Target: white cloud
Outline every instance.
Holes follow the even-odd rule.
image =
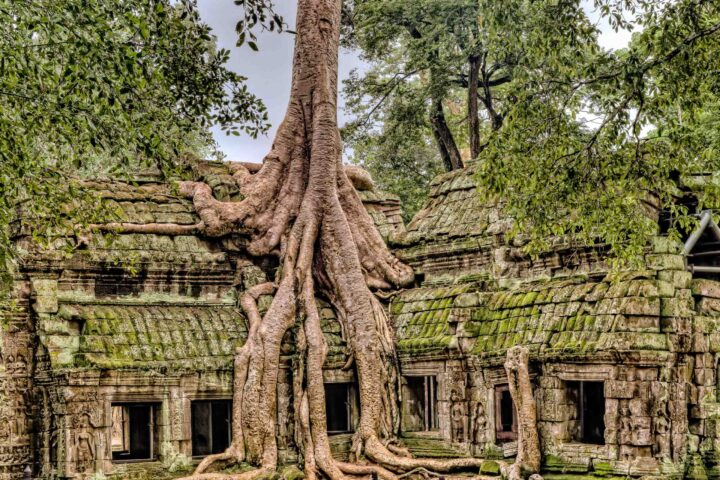
[[[615,32],[607,18],[601,17],[600,13],[594,6],[593,0],[583,0],[582,6],[588,17],[601,31],[598,41],[601,46],[608,49],[615,50],[627,47],[634,32],[622,29]]]

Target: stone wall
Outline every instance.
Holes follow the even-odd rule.
[[[495,386],[507,382],[502,366],[506,350],[513,345],[524,344],[530,348],[537,399],[545,470],[552,472],[585,475],[654,475],[668,478],[711,478],[718,473],[718,422],[720,410],[716,395],[720,306],[720,282],[710,279],[692,279],[679,245],[658,237],[645,255],[645,268],[614,275],[600,269],[543,277],[530,271],[514,280],[484,276],[431,277],[418,288],[400,292],[390,306],[396,325],[403,370],[430,361],[461,365],[466,380],[456,383],[458,389],[465,388],[462,425],[485,425],[485,431],[478,436],[467,426],[464,450],[494,458],[514,453],[512,443],[500,443],[495,437]],[[604,437],[602,445],[589,445],[574,438],[579,424],[576,401],[567,386],[580,382],[604,382]],[[458,441],[448,430],[442,432],[442,439],[448,446]],[[446,423],[452,421],[452,412],[445,411]],[[486,413],[486,418],[478,420],[477,411]]]
[[[30,286],[27,282],[17,281],[14,295],[15,303],[5,311],[0,312],[2,335],[0,339],[0,479],[7,480],[18,478],[27,466],[31,466],[33,459],[33,419],[35,408],[32,386],[33,366],[33,357],[35,338],[33,334],[33,320],[29,314],[30,304]]]
[[[403,377],[434,377],[437,425],[427,431],[401,431],[402,440],[416,455],[435,457],[474,455],[488,459],[482,473],[497,474],[497,460],[510,458],[517,453],[512,431],[498,433],[498,403],[507,380],[502,364],[508,348],[521,344],[530,347],[532,379],[536,393],[545,471],[600,476],[659,476],[663,478],[720,478],[720,404],[717,399],[717,355],[720,349],[720,281],[692,278],[679,245],[659,237],[648,249],[641,269],[609,275],[600,249],[574,249],[560,241],[553,250],[535,259],[522,252],[522,243],[505,239],[511,222],[501,217],[498,206],[478,203],[470,168],[438,178],[430,202],[404,233],[397,200],[375,191],[359,192],[382,234],[395,243],[399,255],[419,270],[418,286],[395,293],[389,303]],[[0,443],[0,480],[18,479],[29,463],[42,478],[90,478],[102,474],[115,479],[157,479],[186,473],[192,466],[191,401],[232,398],[232,356],[245,337],[245,321],[236,299],[246,289],[270,278],[276,266],[273,259],[251,259],[245,254],[242,233],[227,238],[210,240],[197,236],[119,235],[109,245],[96,239],[60,238],[53,249],[39,251],[24,237],[18,241],[29,252],[16,282],[17,311],[3,313],[0,378]],[[197,223],[193,207],[160,184],[95,184],[91,185],[128,218],[138,223]],[[136,464],[113,462],[111,449],[112,403],[148,402],[156,405],[157,459]],[[296,462],[291,369],[294,351],[291,331],[281,349],[283,366],[278,385],[278,437],[281,461]],[[324,374],[326,383],[355,383],[352,371],[343,370],[350,356],[342,329],[330,305],[319,299],[322,327],[330,350]],[[577,440],[581,424],[576,382],[603,382],[603,441],[592,444]],[[225,166],[213,164],[201,174],[219,198],[238,198]],[[330,436],[335,456],[346,460],[352,435],[345,433]],[[271,297],[259,299],[261,312],[268,307]],[[357,421],[358,407],[352,406],[352,421]],[[69,256],[62,250],[69,245],[76,250]]]

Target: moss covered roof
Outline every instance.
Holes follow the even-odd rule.
[[[501,232],[505,230],[507,223],[500,220],[497,205],[487,205],[482,203],[478,194],[472,166],[437,176],[432,182],[428,201],[424,207],[413,219],[407,227],[407,232],[400,241],[400,245],[407,246],[425,244],[457,238],[477,237]]]
[[[432,283],[457,283],[458,277],[481,276],[488,278],[521,278],[566,275],[580,271],[587,272],[606,268],[603,264],[603,247],[575,245],[560,237],[553,240],[551,248],[533,257],[525,249],[528,239],[520,235],[509,236],[514,221],[504,212],[502,200],[483,200],[477,189],[475,177],[475,162],[470,162],[466,167],[438,176],[433,180],[428,202],[409,224],[405,232],[394,239],[393,246],[398,257],[413,267]]]
[[[72,364],[62,364],[61,368],[139,369],[148,370],[162,368],[179,371],[205,371],[231,368],[235,350],[244,343],[247,336],[246,320],[241,310],[229,304],[205,305],[133,304],[121,304],[109,302],[104,304],[64,303],[56,315],[59,320],[78,322],[81,329]],[[324,301],[318,301],[322,319],[321,325],[328,345],[327,367],[343,366],[347,361],[348,349],[334,311]],[[293,343],[289,336],[283,346],[283,352],[287,354],[293,352]],[[260,302],[261,313],[265,311],[269,304],[270,296]]]
[[[231,306],[111,305],[97,305],[65,304],[58,314],[61,318],[83,322],[79,346],[76,358],[76,366],[89,366],[101,368],[148,368],[167,367],[175,369],[206,370],[227,368],[231,366],[235,349],[242,344],[247,334],[244,317],[239,310]]]
[[[399,350],[405,352],[428,353],[442,351],[456,346],[454,326],[450,322],[457,322],[455,303],[459,295],[476,290],[478,286],[471,284],[436,288],[419,288],[406,291],[396,297],[391,306],[391,312],[394,317]]]
[[[549,280],[518,285],[511,288],[489,291],[486,281],[455,286],[419,288],[400,293],[393,301],[391,309],[395,317],[400,353],[413,355],[458,350],[481,357],[503,356],[509,347],[520,344],[528,345],[532,351],[546,355],[582,355],[602,351],[669,350],[670,346],[666,332],[661,328],[661,316],[670,309],[680,308],[680,299],[674,298],[676,290],[673,284],[639,273],[620,281],[592,280],[582,277]]]
[[[446,283],[453,283],[458,275],[483,273],[492,274],[493,267],[492,258],[494,249],[505,241],[503,235],[512,224],[501,215],[497,204],[483,204],[478,194],[474,178],[474,169],[471,165],[463,169],[453,171],[436,177],[432,183],[428,201],[421,211],[417,213],[404,232],[393,239],[393,246],[398,257],[428,278],[447,277]]]

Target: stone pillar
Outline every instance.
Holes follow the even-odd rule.
[[[21,479],[26,466],[33,464],[32,445],[32,427],[31,423],[33,402],[32,391],[33,342],[34,337],[31,317],[28,313],[29,305],[29,284],[17,281],[14,296],[18,300],[15,308],[0,312],[3,321],[0,329],[0,480],[10,480]]]
[[[161,436],[160,452],[165,469],[170,472],[175,472],[189,469],[192,464],[190,438],[190,424],[191,420],[190,403],[181,387],[171,387],[169,393],[165,398],[164,404],[161,410],[162,419],[160,423],[162,429]]]
[[[64,395],[66,408],[64,417],[60,427],[64,438],[64,458],[59,460],[65,464],[59,466],[59,470],[64,473],[67,477],[77,479],[86,479],[104,471],[105,467],[104,461],[110,450],[106,435],[111,424],[108,420],[105,408],[106,402],[105,398],[99,394],[97,383],[99,376],[99,372],[88,372],[70,380],[70,384],[64,388]]]

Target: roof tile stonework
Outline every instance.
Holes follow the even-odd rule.
[[[517,279],[542,276],[568,275],[581,271],[591,271],[603,266],[602,251],[584,249],[558,241],[553,250],[532,258],[524,252],[522,243],[517,241],[511,242],[506,238],[512,226],[512,221],[502,213],[502,205],[498,203],[483,203],[478,193],[472,161],[468,167],[441,175],[433,180],[428,202],[407,227],[406,232],[390,238],[398,258],[408,263],[427,281],[439,283],[453,283],[475,278],[486,279],[512,278]]]
[[[244,315],[234,306],[205,306],[139,305],[135,306],[63,304],[58,313],[60,319],[81,322],[83,326],[78,349],[73,367],[91,367],[109,369],[133,368],[138,369],[155,369],[163,367],[175,370],[214,370],[230,368],[236,347],[242,345],[247,334]]]
[[[675,287],[669,282],[639,275],[633,279],[593,281],[581,277],[533,282],[498,291],[488,291],[487,282],[471,283],[452,286],[420,288],[399,294],[393,301],[391,311],[395,316],[399,348],[402,353],[419,354],[450,350],[458,350],[482,357],[501,357],[511,346],[524,344],[543,358],[579,356],[598,351],[669,350],[668,339],[660,324],[661,306],[674,305]]]

